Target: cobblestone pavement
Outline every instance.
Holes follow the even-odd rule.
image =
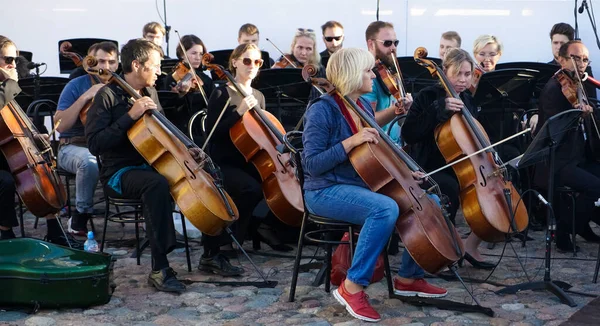
[[[244,266],[246,273],[245,277],[226,279],[200,272],[196,268],[202,250],[198,242],[191,242],[193,272],[187,272],[184,249],[178,249],[169,255],[171,265],[177,272],[180,279],[189,281],[186,294],[178,295],[158,292],[148,286],[146,280],[150,267],[150,257],[148,248],[143,254],[140,267],[131,255],[134,249],[134,242],[125,240],[134,238],[134,225],[127,225],[124,229],[118,223],[109,223],[107,239],[111,240],[106,251],[113,254],[117,259],[114,272],[116,289],[109,304],[82,309],[42,310],[32,316],[21,310],[0,311],[0,324],[5,325],[170,325],[330,325],[345,326],[362,324],[347,313],[323,287],[310,286],[318,270],[300,273],[295,302],[287,302],[294,259],[268,256],[264,254],[277,254],[265,245],[259,253],[251,253],[251,257],[270,280],[279,282],[275,288],[217,286],[206,281],[260,281],[259,277],[245,258],[232,259],[232,263]],[[573,308],[560,303],[551,293],[526,291],[513,295],[499,296],[493,292],[503,287],[489,284],[467,283],[468,287],[483,305],[492,309],[496,313],[494,318],[477,313],[462,313],[429,307],[416,307],[388,297],[385,279],[370,286],[367,290],[373,305],[382,315],[381,325],[558,325],[590,301],[592,297],[570,294],[578,306]],[[570,283],[575,291],[598,294],[600,285],[591,283],[598,246],[578,239],[582,250],[577,257],[553,251],[552,278]],[[524,249],[519,242],[513,244],[531,278],[541,280],[543,276],[544,236],[543,232],[530,232],[533,239]],[[525,275],[508,244],[500,264],[488,281],[504,284],[514,284],[526,281]],[[430,282],[447,288],[449,292],[447,299],[464,303],[473,303],[467,292],[457,281],[450,282],[434,277]],[[26,232],[36,238],[45,235],[45,223],[42,219],[38,228],[33,230],[33,216],[26,214]],[[458,270],[464,278],[485,279],[489,273],[464,266]],[[503,250],[503,245],[498,245],[493,249],[481,248],[488,261],[497,261]],[[398,267],[400,255],[391,256],[392,269]],[[306,247],[304,256],[312,257],[316,247]],[[102,218],[97,217],[94,222],[100,232]],[[459,224],[459,232],[464,235],[468,230]],[[246,243],[245,248],[251,251],[251,245]]]

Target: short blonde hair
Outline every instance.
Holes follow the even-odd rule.
[[[317,50],[317,42],[316,35],[314,31],[310,29],[298,29],[295,35],[291,44],[290,53],[293,54],[293,51],[298,39],[301,37],[305,37],[311,39],[313,42],[313,52],[309,59],[307,64],[311,64],[316,66],[318,68],[320,67],[320,63],[321,59],[319,52]]]
[[[495,36],[491,35],[481,35],[474,41],[473,46],[473,55],[477,55],[477,53],[487,45],[490,44],[496,44],[498,53],[500,55],[502,54],[503,48],[502,42]]]
[[[370,69],[374,66],[374,58],[372,54],[365,49],[355,48],[344,48],[331,55],[326,70],[327,79],[331,82],[342,95],[347,95],[357,90],[362,87],[362,74],[365,70]]]
[[[446,53],[442,64],[444,72],[450,72],[454,75],[458,74],[462,65],[465,61],[469,62],[471,68],[471,72],[473,72],[474,62],[468,52],[462,49],[458,48],[450,48]]]

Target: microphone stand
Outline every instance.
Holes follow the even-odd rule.
[[[575,0],[574,9],[573,14],[574,12],[575,27],[575,31],[574,35],[575,39],[579,39],[579,35],[578,18],[578,0]]]
[[[597,45],[600,50],[600,39],[599,39],[595,22],[588,6],[587,0],[583,0],[582,5],[586,11],[590,20],[591,25],[595,36]]]
[[[40,84],[40,80],[39,65],[36,65],[35,69],[34,84],[34,101],[36,101],[39,99],[40,95],[40,91],[41,87]]]
[[[165,26],[164,26],[166,33],[165,37],[166,47],[166,56],[169,57],[170,57],[169,52],[169,48],[170,48],[169,44],[171,25],[170,27],[167,23],[166,2],[166,0],[163,0],[163,8],[164,22]]]

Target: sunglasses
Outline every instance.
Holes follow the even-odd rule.
[[[324,37],[324,39],[328,42],[332,42],[333,40],[340,41],[343,37],[343,35],[339,35],[341,36],[336,36]]]
[[[392,44],[396,47],[398,46],[399,42],[399,40],[393,40],[395,41],[389,40],[383,40],[375,39],[375,41],[382,43],[383,43],[383,46],[387,48],[392,46]]]
[[[6,64],[10,64],[18,62],[19,57],[4,56],[0,56],[0,59],[2,59],[4,60]]]
[[[243,64],[247,66],[251,66],[253,62],[252,59],[248,58],[243,58],[242,61]],[[260,67],[262,66],[264,61],[261,59],[256,59],[255,61],[254,59],[254,64],[256,67]]]
[[[314,33],[314,30],[313,29],[297,28],[297,31],[301,33]]]

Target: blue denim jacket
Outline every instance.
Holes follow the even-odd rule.
[[[368,188],[353,168],[350,162],[341,142],[353,135],[349,125],[342,114],[335,100],[329,95],[324,95],[314,102],[307,110],[304,123],[302,161],[304,170],[304,190],[315,190],[325,188],[337,184],[349,184]],[[363,99],[359,98],[364,108],[373,116],[373,112],[369,103]]]

